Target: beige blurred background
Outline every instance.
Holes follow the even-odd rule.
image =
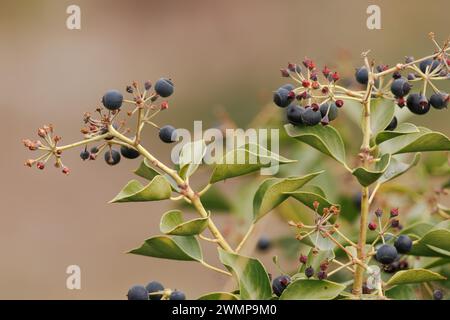
[[[274,0],[186,1],[34,0],[0,0],[0,108],[3,118],[0,130],[4,145],[1,159],[0,272],[0,299],[123,299],[129,286],[157,279],[169,287],[183,289],[190,298],[224,286],[226,279],[193,263],[173,262],[123,254],[149,236],[158,233],[159,218],[170,204],[166,202],[152,204],[110,205],[106,204],[130,178],[139,161],[122,161],[118,167],[107,167],[102,160],[82,164],[76,150],[64,157],[73,172],[68,178],[50,167],[43,172],[24,168],[23,161],[32,155],[21,146],[21,138],[34,137],[37,127],[52,122],[65,143],[79,139],[82,113],[94,109],[106,88],[122,89],[132,80],[155,80],[164,75],[175,80],[176,93],[170,100],[171,108],[158,121],[191,128],[193,120],[204,119],[206,125],[214,125],[214,109],[221,105],[243,126],[270,98],[272,90],[282,83],[278,70],[289,61],[301,61],[305,54],[339,69],[335,62],[337,53],[346,50],[356,66],[360,64],[359,53],[370,48],[379,62],[392,64],[406,55],[424,56],[433,48],[426,34],[433,30],[441,40],[449,35],[448,14],[450,7],[449,1],[326,1]],[[449,134],[448,113],[435,113],[413,120]],[[66,7],[72,4],[80,5],[82,14],[82,30],[73,32],[66,28]],[[382,11],[382,30],[371,31],[366,28],[366,9],[369,4],[379,4]],[[82,290],[66,290],[66,267],[72,264],[80,265],[82,272]],[[166,159],[169,149],[157,141],[155,132],[149,129],[145,132],[148,146],[157,155]],[[213,246],[206,249],[207,259],[217,265]],[[223,226],[228,218],[218,217],[219,224]],[[275,233],[278,228],[270,228],[266,233]]]

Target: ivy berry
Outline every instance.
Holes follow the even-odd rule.
[[[122,146],[121,145],[120,151],[121,155],[125,158],[130,159],[135,159],[135,158],[139,157],[140,153],[135,149],[130,147]]]
[[[428,68],[428,73],[429,73],[435,70],[439,65],[440,64],[439,61],[435,60],[430,58],[431,59],[427,59],[421,62],[420,62],[419,66],[420,70],[424,73],[426,73]]]
[[[404,254],[407,253],[411,250],[412,246],[412,240],[406,235],[400,235],[396,240],[394,244],[395,248],[396,248],[397,252]]]
[[[90,157],[90,152],[85,149],[86,150],[84,150],[80,153],[80,157],[83,161],[89,159]]]
[[[358,83],[365,85],[368,83],[368,71],[366,67],[364,65],[363,67],[356,69],[355,76],[356,79]]]
[[[149,300],[149,294],[146,288],[142,286],[138,285],[136,285],[129,289],[127,296],[128,300]]]
[[[272,285],[273,293],[274,291],[275,295],[279,297],[290,283],[291,282],[291,278],[287,275],[281,275],[273,280]]]
[[[311,278],[314,274],[314,270],[313,267],[310,266],[306,268],[305,271],[305,275],[307,278]]]
[[[173,94],[174,90],[174,86],[172,81],[170,79],[162,78],[155,83],[155,87],[154,88],[156,93],[160,96],[166,98],[164,97],[168,97]]]
[[[426,113],[429,111],[430,107],[428,101],[424,95],[416,93],[413,93],[408,96],[407,101],[407,106],[410,111],[415,114],[421,115]]]
[[[313,110],[315,109],[311,107],[307,107],[309,108],[306,108],[305,112],[302,113],[301,118],[304,124],[309,126],[313,126],[318,124],[321,122],[322,118],[321,112],[318,110]]]
[[[412,86],[411,85],[405,78],[401,77],[402,78],[395,79],[392,84],[391,87],[391,91],[394,95],[395,97],[400,98],[405,96],[409,93]]]
[[[123,95],[117,90],[110,90],[105,93],[105,94],[102,99],[102,102],[105,107],[109,110],[113,111],[118,109],[122,106],[123,100]]]
[[[376,256],[375,256],[377,261],[385,265],[390,264],[396,260],[397,256],[398,255],[397,250],[394,246],[386,244],[384,244],[377,249]]]
[[[331,121],[332,121],[336,119],[338,115],[338,108],[335,103],[323,103],[320,107],[319,109],[322,116],[323,117],[328,116],[328,120]]]
[[[160,283],[156,281],[152,281],[147,284],[146,287],[145,287],[149,294],[150,300],[161,300],[162,296],[163,296],[162,294],[158,294],[152,295],[153,294],[151,293],[164,291],[164,286]]]
[[[269,238],[265,236],[263,236],[258,240],[257,245],[258,250],[263,251],[265,251],[269,249],[271,245],[271,242]]]
[[[275,91],[273,95],[273,102],[279,107],[284,108],[288,106],[291,102],[293,99],[292,94],[290,94],[291,90],[289,90],[284,87],[281,87]]]
[[[433,295],[433,299],[436,300],[442,300],[444,295],[443,296],[443,292],[441,290],[437,289],[435,291],[434,289]]]
[[[172,300],[186,300],[186,297],[184,293],[180,291],[176,290],[174,291],[170,294],[170,295],[169,299]]]
[[[286,111],[286,116],[288,121],[295,126],[301,125],[303,124],[302,115],[306,110],[305,109],[305,108],[295,104],[290,104]]]
[[[398,121],[396,117],[394,116],[390,123],[389,124],[385,129],[385,131],[391,131],[395,130],[398,124]]]
[[[162,141],[166,143],[171,143],[176,141],[176,130],[173,126],[169,125],[165,125],[167,126],[162,127],[159,132],[159,136]]]
[[[119,152],[115,150],[111,149],[111,150],[106,151],[104,155],[104,158],[107,164],[112,166],[117,164],[120,162],[121,156]]]
[[[450,97],[447,93],[443,93],[439,92],[438,93],[434,93],[430,98],[430,104],[436,109],[440,109],[447,108],[447,107]]]

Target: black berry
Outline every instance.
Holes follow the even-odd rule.
[[[305,274],[307,278],[311,278],[314,274],[314,269],[310,266],[305,269]]]
[[[121,146],[120,151],[121,155],[126,158],[131,159],[135,159],[135,158],[139,157],[140,153],[136,149],[124,146]]]
[[[306,125],[313,126],[319,124],[322,118],[320,111],[314,111],[313,108],[309,107],[302,113],[301,118],[304,124]]]
[[[121,157],[119,152],[115,150],[107,150],[104,155],[104,158],[107,164],[112,166],[118,164],[120,161]]]
[[[110,90],[105,93],[105,94],[102,99],[102,102],[105,107],[109,110],[116,110],[120,108],[122,104],[123,100],[123,95],[117,90]]]
[[[335,103],[325,103],[320,106],[320,112],[323,118],[324,117],[327,115],[330,122],[336,119],[338,115],[338,108]]]
[[[136,285],[129,289],[128,294],[127,293],[128,300],[149,300],[149,294],[145,287],[138,285]]]
[[[402,97],[408,94],[409,93],[412,86],[410,84],[404,77],[394,80],[391,86],[391,92],[397,97]]]
[[[151,295],[151,293],[158,292],[160,292],[164,290],[164,288],[162,284],[156,281],[153,281],[149,283],[145,286],[146,289],[150,295],[150,300],[161,300],[162,296],[162,294],[155,295]]]
[[[290,103],[292,99],[290,98],[290,94],[288,93],[292,92],[282,87],[275,91],[273,95],[273,100],[276,105],[283,108],[287,107]]]
[[[368,71],[366,67],[362,67],[358,69],[357,69],[355,73],[355,77],[358,83],[365,85],[368,83]]]
[[[390,123],[389,124],[385,129],[385,130],[390,131],[395,130],[397,126],[398,122],[396,117],[394,116]]]
[[[299,125],[303,124],[302,115],[305,111],[305,108],[302,107],[294,104],[291,104],[286,110],[286,115],[287,119],[291,124],[295,125]]]
[[[279,88],[283,88],[289,91],[291,91],[295,89],[294,85],[290,84],[286,84],[282,86]]]
[[[283,275],[274,279],[272,283],[272,287],[273,291],[278,297],[281,296],[281,295],[285,289],[289,284],[291,282],[291,278],[287,275]]]
[[[86,160],[89,159],[90,155],[89,151],[85,150],[84,150],[80,153],[80,157],[82,160]]]
[[[186,297],[184,293],[180,291],[176,290],[174,291],[170,294],[170,295],[169,299],[172,300],[186,300]]]
[[[385,244],[381,246],[377,249],[376,256],[375,256],[377,261],[383,264],[390,264],[396,260],[398,254],[396,249],[394,246]]]
[[[171,80],[164,78],[160,78],[155,84],[155,88],[154,86],[155,91],[159,96],[164,97],[168,97],[172,94],[174,90],[174,86]]]
[[[430,107],[426,98],[426,97],[421,94],[415,93],[413,93],[408,96],[407,101],[407,106],[409,110],[413,113],[420,115],[427,113],[429,111]]]
[[[397,252],[404,254],[409,252],[411,250],[412,246],[412,240],[406,235],[400,235],[396,240],[394,244],[394,245],[397,250]]]
[[[95,146],[90,149],[90,153],[96,154],[96,152],[97,154],[99,150],[98,147]]]
[[[427,67],[429,73],[435,70],[439,65],[439,61],[435,60],[430,58],[421,62],[420,62],[419,66],[420,70],[424,73],[427,71]]]
[[[438,290],[434,290],[433,295],[433,299],[436,300],[442,300],[443,298],[443,292],[441,290],[437,289]]]
[[[447,108],[448,103],[449,99],[449,95],[445,93],[439,93],[434,93],[430,98],[430,103],[434,108],[439,109]]]
[[[265,251],[270,248],[271,244],[271,242],[269,238],[265,236],[263,236],[258,240],[257,244],[257,248],[262,251]]]
[[[171,143],[176,141],[176,130],[173,126],[169,125],[165,125],[167,126],[162,127],[159,132],[159,136],[162,141],[166,143]]]
[[[319,280],[325,280],[327,277],[328,276],[326,271],[325,271],[322,270],[318,272],[317,276]]]

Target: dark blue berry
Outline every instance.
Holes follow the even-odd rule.
[[[396,129],[398,122],[397,117],[396,119],[395,115],[389,124],[385,129],[387,131],[391,131]]]
[[[186,297],[184,293],[180,291],[174,290],[176,291],[173,291],[170,295],[169,299],[172,300],[186,300]]]
[[[384,244],[377,249],[376,256],[375,256],[377,261],[381,263],[386,265],[390,264],[396,260],[398,254],[396,249],[394,246],[390,245]]]
[[[395,80],[394,80],[391,86],[391,92],[397,97],[402,97],[408,94],[411,88],[411,86],[408,81],[404,78],[399,78]]]
[[[105,94],[102,99],[102,102],[105,107],[109,110],[116,110],[120,108],[122,104],[123,100],[123,95],[117,90],[110,90],[105,93]]]
[[[167,126],[162,127],[159,132],[159,136],[162,141],[166,143],[171,143],[176,141],[176,130],[173,126],[169,125],[165,125]]]
[[[422,72],[425,73],[428,67],[428,72],[430,73],[436,69],[439,65],[440,64],[438,60],[435,60],[430,58],[421,62],[420,61],[419,67]]]
[[[332,103],[323,103],[320,107],[320,112],[323,118],[324,117],[327,115],[328,112],[328,117],[329,121],[332,121],[336,119],[338,115],[338,108],[334,102]]]
[[[358,69],[357,69],[355,73],[355,77],[358,83],[365,85],[368,83],[368,70],[366,67],[362,67]]]
[[[305,125],[313,126],[319,124],[322,118],[320,111],[314,111],[313,108],[309,107],[303,112],[301,116],[302,120]]]
[[[128,300],[149,300],[149,297],[148,292],[145,287],[138,285],[136,285],[129,289],[128,294],[127,293]]]
[[[433,295],[433,299],[436,300],[442,300],[444,295],[443,296],[443,292],[441,290],[437,289],[435,291],[434,289]]]
[[[99,150],[98,147],[95,146],[90,149],[90,153],[94,154],[98,153]]]
[[[310,266],[306,268],[305,271],[305,275],[307,278],[311,278],[314,274],[314,269]]]
[[[283,275],[279,276],[273,280],[272,285],[273,292],[279,297],[290,283],[291,282],[291,278],[287,275]]]
[[[269,238],[265,236],[263,236],[258,240],[257,244],[257,248],[262,251],[265,251],[270,248],[271,244],[271,242]]]
[[[127,92],[131,94],[135,91],[134,90],[132,86],[127,86],[126,89]]]
[[[411,250],[412,246],[412,241],[409,236],[405,235],[400,235],[396,240],[394,244],[394,245],[397,250],[397,252],[404,254],[408,253]]]
[[[410,111],[415,114],[421,115],[426,113],[430,110],[430,106],[426,98],[426,97],[421,94],[415,93],[413,93],[408,96],[407,101],[407,106]]]
[[[303,124],[302,115],[305,111],[305,108],[302,107],[294,104],[291,104],[286,110],[286,115],[287,119],[291,124],[295,125],[299,125]]]
[[[156,281],[153,281],[149,283],[145,287],[149,294],[150,300],[161,300],[161,299],[163,295],[161,294],[155,295],[151,295],[151,293],[164,291],[164,288],[162,284]]]
[[[291,91],[295,89],[295,86],[291,84],[286,84],[282,86],[279,88],[287,89],[285,90]]]
[[[123,157],[130,159],[134,159],[138,157],[139,157],[140,153],[136,149],[124,146],[121,146],[120,151]]]
[[[276,105],[283,108],[288,106],[290,103],[292,99],[290,98],[289,94],[291,91],[284,88],[279,88],[278,90],[274,92],[273,96],[273,100]]]
[[[319,280],[325,280],[328,276],[326,271],[321,270],[321,271],[318,272],[317,276]]]
[[[107,150],[104,155],[104,158],[107,164],[112,166],[118,164],[120,161],[121,157],[119,152],[115,150]]]
[[[171,80],[164,78],[160,78],[155,84],[155,88],[154,86],[155,91],[159,96],[164,97],[169,97],[174,91],[174,86]]]
[[[90,155],[89,151],[85,150],[84,150],[80,153],[80,157],[82,160],[86,160],[89,159]]]
[[[449,99],[449,95],[447,93],[443,93],[439,92],[440,93],[434,93],[430,98],[430,103],[434,108],[439,109],[447,108],[448,103]]]

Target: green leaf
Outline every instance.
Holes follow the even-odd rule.
[[[324,126],[316,125],[318,126],[294,126],[288,123],[285,128],[288,135],[300,141],[305,143],[345,165],[345,150],[343,141],[340,135],[336,129],[330,125]]]
[[[239,300],[238,296],[237,296],[234,294],[226,292],[214,292],[212,293],[208,293],[197,298],[197,300]]]
[[[391,157],[390,163],[385,171],[378,181],[380,183],[384,183],[394,179],[399,176],[405,173],[413,167],[417,165],[420,160],[422,154],[418,153],[417,152],[414,156],[413,160],[409,163],[405,163],[401,162],[394,157]]]
[[[211,186],[207,191],[200,196],[202,202],[204,207],[216,213],[220,212],[224,212],[232,210],[232,204],[226,195],[221,190],[214,186]],[[184,201],[179,203],[179,207],[184,208],[192,206]]]
[[[272,291],[268,275],[262,264],[258,260],[227,252],[219,248],[219,259],[227,268],[230,272],[234,273],[238,280],[239,284],[240,295],[243,300],[263,300],[270,299],[272,295]]]
[[[418,133],[420,132],[418,128],[413,124],[409,123],[400,123],[396,129],[397,130],[389,131],[383,131],[378,133],[375,138],[375,141],[378,145],[388,140],[401,136],[413,133]]]
[[[391,100],[384,98],[375,98],[377,99],[372,99],[371,104],[370,112],[371,128],[372,132],[374,135],[383,130],[389,125],[394,116],[395,110],[395,102]]]
[[[416,242],[413,243],[413,247],[409,254],[419,256],[442,257],[450,257],[450,230],[444,229],[434,229],[425,234],[423,237]]]
[[[230,178],[245,175],[251,173],[263,168],[269,168],[275,165],[291,163],[297,160],[290,160],[268,150],[259,145],[251,144],[247,144],[247,145],[239,147],[227,153],[220,162],[215,165],[212,175],[210,179],[210,183],[214,183],[220,181]]]
[[[138,248],[129,251],[129,253],[146,256],[166,259],[186,261],[202,261],[203,258],[199,243],[195,237],[191,236],[164,236],[156,236],[148,239]]]
[[[385,292],[387,298],[397,300],[417,300],[417,296],[413,287],[415,286],[407,285],[399,285],[390,289]]]
[[[141,177],[150,181],[151,180],[156,176],[161,174],[160,173],[154,169],[148,164],[147,159],[143,159],[145,160],[141,161],[140,166],[133,172],[137,175]]]
[[[382,143],[380,146],[381,151],[384,153],[397,154],[414,152],[437,151],[450,151],[450,141],[448,137],[443,134],[438,132],[434,132],[426,128],[422,127],[418,127],[420,133],[413,133],[400,136],[396,137],[392,139],[387,143]]]
[[[142,186],[140,182],[136,180],[131,180],[119,193],[110,203],[127,202],[154,201],[158,200],[162,200],[170,198],[171,194],[171,187],[169,183],[165,177],[158,175],[153,178],[146,186]]]
[[[160,224],[160,228],[161,232],[171,235],[186,236],[196,235],[201,233],[208,225],[208,217],[202,218],[198,218],[188,221],[184,221],[182,212],[178,210],[172,210],[167,212],[162,216]]]
[[[310,249],[307,259],[307,263],[306,264],[302,264],[299,270],[299,273],[304,273],[305,269],[310,266],[315,270],[319,270],[320,268],[320,264],[325,261],[330,261],[334,259],[335,255],[333,250],[322,250],[316,253],[314,253],[314,249]]]
[[[396,273],[387,281],[386,285],[398,285],[416,283],[434,281],[443,280],[447,279],[445,277],[435,272],[429,270],[423,269],[412,269],[400,271]]]
[[[294,198],[313,210],[315,210],[314,205],[313,205],[316,200],[319,204],[318,210],[317,210],[319,214],[322,214],[322,212],[324,208],[328,208],[332,206],[339,208],[339,204],[334,204],[332,203],[321,195],[316,193],[313,193],[307,190],[301,190],[297,191],[290,192],[284,193]]]
[[[337,283],[326,280],[304,279],[300,279],[293,282],[285,289],[280,297],[280,300],[329,300],[333,299],[339,295],[345,288],[345,286]]]
[[[253,201],[253,217],[254,223],[260,219],[271,210],[276,207],[289,197],[286,192],[297,190],[323,172],[323,171],[300,177],[285,178],[283,179],[273,178],[265,179],[256,192]]]
[[[370,185],[381,177],[388,167],[390,163],[391,158],[391,154],[384,154],[379,161],[375,163],[375,169],[371,170],[361,167],[354,169],[352,173],[357,178],[359,182],[362,186],[366,187]]]
[[[206,145],[204,140],[197,140],[197,141],[186,143],[182,148],[179,155],[179,159],[178,163],[179,167],[179,172],[181,177],[186,178],[190,177],[198,168],[201,163],[204,156],[206,152]]]
[[[414,238],[418,239],[422,237],[434,227],[431,223],[421,221],[410,225],[401,230],[400,234],[404,234]]]

